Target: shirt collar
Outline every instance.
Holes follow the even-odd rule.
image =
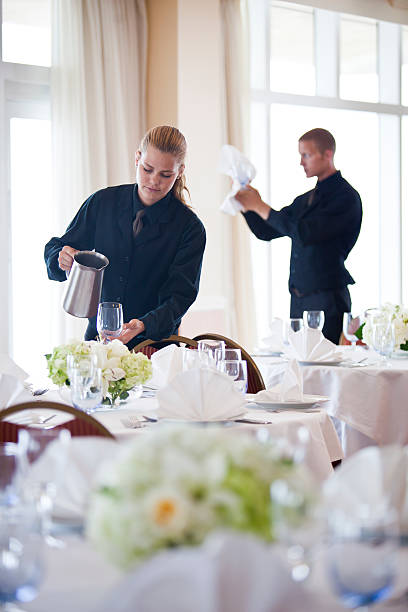
[[[141,210],[145,210],[144,218],[146,218],[153,223],[157,221],[163,214],[167,209],[169,202],[171,198],[171,191],[165,196],[160,200],[153,204],[149,206],[145,206],[140,199],[138,192],[138,187],[135,183],[133,194],[133,218],[135,218],[138,211]]]
[[[332,190],[337,183],[339,183],[342,178],[341,172],[340,171],[336,171],[335,173],[326,178],[321,181],[318,181],[315,188],[316,189],[321,193]]]

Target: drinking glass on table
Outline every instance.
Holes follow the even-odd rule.
[[[297,332],[304,328],[304,322],[302,318],[290,318],[285,321],[283,332],[283,342],[285,345],[289,345],[289,338],[291,333]]]
[[[209,360],[209,365],[216,365],[216,351],[220,350],[222,355],[226,354],[225,353],[225,342],[221,340],[203,339],[198,341],[198,350],[200,355],[207,355],[203,358]]]
[[[247,390],[247,365],[246,361],[242,360],[220,360],[217,364],[217,369],[222,372],[228,375],[234,381],[234,385],[240,392],[245,394]]]
[[[325,316],[323,310],[308,310],[303,312],[303,318],[305,327],[322,331],[324,324]]]
[[[380,360],[379,365],[387,367],[390,365],[388,361],[395,347],[395,332],[394,323],[389,320],[375,323],[372,327],[372,347],[380,356]]]
[[[371,515],[368,507],[361,515],[353,516],[338,511],[329,518],[329,525],[327,559],[328,576],[333,590],[345,607],[363,611],[373,604],[386,598],[392,590],[396,572],[396,558],[398,546],[398,523],[396,514],[391,508],[378,516]]]
[[[88,353],[90,354],[71,354],[67,356],[67,374],[70,381],[73,375],[74,371],[79,371],[85,375],[86,374],[92,375],[98,364],[97,355]]]
[[[78,368],[71,371],[70,379],[71,401],[75,407],[89,414],[95,411],[101,404],[103,397],[102,372],[99,367],[89,371],[85,371]]]
[[[353,318],[352,312],[345,312],[343,315],[343,332],[344,336],[351,344],[353,348],[355,348],[358,340],[358,337],[354,334],[359,328],[361,324],[360,321],[360,317]]]
[[[242,349],[230,348],[223,349],[216,349],[215,353],[215,357],[216,363],[223,360],[233,361],[235,360],[239,361],[242,359],[241,350]]]
[[[123,315],[122,304],[115,302],[101,302],[98,307],[97,320],[97,329],[101,341],[105,344],[117,337],[121,334],[123,327]]]

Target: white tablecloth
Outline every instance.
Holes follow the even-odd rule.
[[[332,472],[332,462],[341,459],[343,455],[339,438],[332,423],[325,410],[318,410],[311,412],[296,410],[277,412],[270,412],[258,410],[253,412],[258,419],[263,417],[272,423],[264,425],[244,424],[233,424],[230,430],[243,431],[255,434],[262,427],[266,428],[272,437],[287,437],[289,431],[303,425],[308,429],[310,441],[306,449],[305,462],[312,471],[317,479],[322,480]],[[112,434],[120,440],[143,434],[144,428],[134,429],[125,427],[121,420],[130,415],[154,415],[157,408],[157,399],[145,397],[122,405],[117,408],[96,412],[92,415],[99,420]],[[57,391],[51,391],[40,398],[64,403]],[[63,414],[55,416],[49,425],[66,421],[67,417]],[[42,410],[41,414],[53,414],[49,411]],[[18,423],[18,415],[12,419]],[[155,422],[148,427],[156,427]]]
[[[308,393],[329,396],[331,401],[325,405],[327,413],[343,422],[343,450],[346,456],[365,446],[374,444],[383,445],[393,443],[408,444],[408,412],[406,403],[408,394],[408,359],[392,359],[390,367],[369,366],[352,368],[324,365],[303,365],[304,392]],[[276,385],[282,375],[283,367],[281,358],[258,357],[257,362],[266,381]],[[375,353],[361,349],[357,353],[357,359],[366,358],[370,362],[376,359]]]

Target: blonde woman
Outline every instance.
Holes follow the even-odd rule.
[[[71,270],[74,255],[80,250],[95,250],[105,255],[110,262],[104,273],[101,301],[114,301],[122,303],[125,323],[120,339],[131,348],[145,338],[160,340],[176,332],[184,314],[197,297],[202,261],[206,239],[204,226],[185,200],[186,187],[184,174],[186,149],[186,140],[177,128],[169,126],[160,126],[150,129],[143,138],[136,154],[136,183],[110,187],[96,192],[85,201],[63,236],[50,239],[45,248],[45,258],[49,279],[66,281],[66,271]],[[97,334],[95,316],[89,322],[84,339],[94,339]]]

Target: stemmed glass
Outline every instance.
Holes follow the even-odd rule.
[[[360,317],[353,318],[352,313],[350,312],[345,312],[343,315],[343,332],[344,336],[351,344],[353,349],[355,348],[358,340],[358,337],[354,334],[360,326]]]
[[[391,355],[395,346],[395,333],[394,324],[388,320],[389,321],[375,323],[372,327],[372,348],[379,353],[380,357],[379,365],[386,367],[390,365],[387,360]]]
[[[302,318],[291,318],[285,321],[283,333],[283,342],[285,345],[289,345],[289,338],[291,333],[299,331],[304,328],[304,322]]]
[[[123,327],[123,313],[122,304],[115,302],[101,302],[98,307],[97,320],[97,328],[100,339],[105,344],[117,337],[121,334]]]
[[[329,547],[327,552],[328,558],[327,568],[330,582],[333,589],[345,607],[363,611],[373,604],[386,598],[391,591],[396,573],[396,556],[398,545],[398,529],[396,513],[390,509],[383,516],[370,516],[369,512],[357,517],[338,512],[331,517],[329,523]]]
[[[325,316],[323,310],[310,310],[308,311],[304,311],[303,316],[305,327],[316,329],[322,331],[324,324]]]

